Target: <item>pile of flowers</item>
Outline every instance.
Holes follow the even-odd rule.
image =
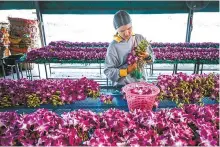
[[[135,123],[132,119],[132,115],[128,112],[123,111],[116,109],[109,109],[100,116],[100,128],[96,129],[90,140],[86,142],[87,145],[92,146],[96,146],[100,145],[107,146],[115,146],[119,144],[117,143],[121,143],[122,144],[127,138],[127,136],[130,136],[133,132],[134,134],[134,130],[136,127]]]
[[[118,110],[111,109],[105,112],[101,117],[102,122],[106,122],[102,125],[107,127],[96,129],[90,140],[86,142],[87,145],[92,146],[101,146],[99,145],[108,146],[167,146],[194,146],[198,145],[207,146],[212,146],[219,145],[218,138],[219,140],[219,135],[217,134],[219,129],[219,124],[217,123],[219,119],[219,105],[211,105],[202,107],[195,105],[189,105],[181,109],[173,109],[158,111],[159,112],[143,111],[137,110],[131,113],[126,112]],[[204,132],[204,127],[208,129]],[[207,124],[207,127],[206,127],[202,124]],[[208,116],[207,114],[203,112],[208,112]]]
[[[19,130],[18,125],[20,118],[20,117],[17,113],[13,112],[0,112],[0,146],[11,146],[16,144],[17,134]]]
[[[74,47],[76,48],[60,47],[46,46],[35,50],[33,50],[27,53],[27,56],[26,61],[34,61],[38,59],[49,60],[53,59],[64,60],[102,60],[105,58],[106,54],[107,48],[90,48]]]
[[[65,138],[69,132],[62,127],[64,123],[62,118],[61,118],[55,113],[44,109],[40,109],[35,112],[30,114],[25,114],[21,116],[19,121],[18,122],[18,127],[19,129],[17,139],[20,144],[24,146],[30,146],[34,144],[34,145],[41,146],[55,146],[59,145],[64,142]]]
[[[180,106],[184,104],[201,103],[202,98],[205,97],[209,97],[218,101],[219,99],[219,86],[220,82],[219,78],[219,74],[212,74],[214,73],[209,74],[205,74],[197,75],[199,74],[188,75],[184,73],[177,73],[179,74],[171,75],[162,75],[158,76],[157,83],[157,85],[160,89],[160,93],[158,97],[159,101],[160,100],[168,99],[174,101]]]
[[[82,48],[80,47],[85,48],[99,48],[99,47],[103,48],[107,48],[109,45],[109,43],[107,42],[77,42],[61,41],[53,41],[49,43],[49,45],[57,47],[67,47],[76,48],[74,47],[78,48]]]
[[[55,106],[60,105],[68,104],[72,103],[76,101],[84,100],[88,97],[95,98],[99,98],[102,103],[108,104],[112,104],[113,96],[106,94],[100,94],[100,87],[98,83],[93,80],[90,80],[84,77],[80,79],[76,80],[65,79],[59,80],[44,79],[31,81],[26,79],[21,79],[16,81],[8,79],[0,79],[0,108],[15,106],[19,106],[23,105],[29,107],[37,107],[43,104],[51,104]],[[183,73],[179,73],[175,75],[162,75],[158,76],[157,83],[155,83],[160,89],[160,93],[156,99],[155,104],[157,108],[159,101],[164,100],[170,100],[176,102],[177,105],[181,107],[184,104],[194,104],[192,103],[202,104],[202,98],[207,97],[219,101],[219,74],[206,74],[196,75],[198,74],[188,75]],[[133,89],[132,88],[131,93],[138,94],[152,94],[153,90],[139,87],[137,87]],[[124,94],[123,90],[121,94]]]
[[[100,97],[100,101],[105,104],[112,104],[113,96],[111,95],[105,94],[101,94]]]
[[[129,65],[133,65],[131,64],[137,63],[137,69],[131,73],[132,76],[138,79],[142,78],[142,69],[144,66],[146,62],[147,61],[143,59],[138,56],[138,54],[145,52],[146,52],[146,50],[149,46],[150,45],[149,42],[145,41],[147,40],[142,40],[137,46],[137,47],[132,48],[131,52],[128,54],[127,59],[127,64]]]
[[[90,111],[82,110],[66,112],[60,116],[52,112],[45,109],[39,109],[35,112],[30,114],[23,114],[19,115],[13,112],[0,112],[0,134],[0,146],[13,146],[11,145],[19,146],[21,145],[26,146],[80,146],[84,145],[93,146],[219,146],[219,104],[212,105],[200,106],[192,104],[193,105],[187,105],[181,109],[165,109],[157,112],[136,110],[132,112],[127,112],[116,109],[110,109],[100,114],[95,113]]]
[[[151,45],[153,48],[160,47],[178,47],[195,48],[219,48],[219,43],[208,42],[196,43],[188,43],[190,42],[184,43],[168,43],[156,42],[152,42]],[[109,45],[109,43],[107,42],[77,42],[61,41],[53,41],[48,44],[52,46],[62,47],[87,47],[85,48],[94,47],[108,47]]]
[[[69,104],[75,102],[75,101],[84,100],[88,97],[96,98],[99,97],[100,93],[100,88],[98,83],[93,80],[90,80],[85,77],[77,80],[64,79],[60,80],[50,80],[46,79],[30,81],[31,80],[24,79],[16,80],[18,81],[7,79],[0,79],[0,107],[8,107],[12,106],[25,105],[29,107],[36,107],[41,105],[42,104],[47,104],[49,103],[55,105],[62,105],[66,103]]]
[[[153,93],[152,89],[145,87],[136,87],[132,89],[129,91],[133,94],[146,95],[151,95]]]
[[[67,128],[75,129],[77,130],[77,134],[81,140],[81,141],[85,141],[89,140],[90,135],[94,132],[94,130],[100,127],[99,115],[91,111],[79,110],[78,111],[66,112],[63,114],[61,116],[64,121],[64,125],[63,126]]]
[[[178,47],[193,48],[208,48],[206,49],[211,48],[217,48],[218,50],[219,46],[219,43],[208,42],[196,43],[188,43],[190,42],[184,43],[165,43],[157,42],[153,42],[152,44],[151,42],[151,46],[154,48],[163,47]]]
[[[157,48],[153,48],[154,54],[157,60],[218,60],[220,56],[219,55],[219,49],[217,48],[195,48],[197,47],[193,48],[179,47],[173,47],[167,46],[165,47]]]
[[[50,42],[49,45],[35,50],[31,50],[31,51],[27,53],[27,61],[46,60],[51,60],[55,59],[62,60],[77,60],[81,61],[96,60],[104,60],[106,55],[107,49],[109,44],[105,42],[78,42],[58,41],[56,42]],[[219,60],[219,43],[205,43],[207,42],[201,43],[160,43],[154,42],[156,43],[151,43],[154,53],[156,60]],[[129,65],[139,60],[135,55],[134,57],[135,51],[128,55],[127,62]]]

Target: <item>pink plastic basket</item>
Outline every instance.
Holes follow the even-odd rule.
[[[152,84],[145,82],[139,82],[135,83],[132,83],[127,85],[122,88],[122,92],[124,93],[127,100],[129,110],[131,111],[135,109],[139,109],[152,110],[155,100],[160,91],[160,89],[156,86]],[[135,88],[136,87],[142,88],[148,90],[146,89],[150,89],[152,90],[152,94],[147,94],[143,95],[131,93],[131,89]]]

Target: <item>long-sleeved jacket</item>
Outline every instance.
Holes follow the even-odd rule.
[[[141,40],[145,39],[142,35],[138,34],[134,34],[136,35],[132,35],[130,39],[128,41],[124,40],[119,41],[115,40],[112,41],[109,45],[106,56],[105,60],[104,73],[107,77],[109,79],[112,81],[114,86],[119,85],[124,85],[135,82],[139,81],[143,81],[146,80],[146,74],[143,68],[142,71],[142,75],[143,75],[142,79],[139,79],[139,80],[133,77],[129,74],[125,77],[120,77],[120,69],[124,69],[128,67],[128,64],[126,63],[127,57],[133,47],[138,45]],[[152,62],[147,64],[152,64],[150,63],[154,62],[154,55],[151,46],[149,46],[146,50],[150,55],[152,59]]]

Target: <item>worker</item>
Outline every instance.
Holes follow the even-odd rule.
[[[137,46],[141,41],[145,39],[142,35],[138,34],[134,34],[132,30],[132,21],[130,16],[129,13],[123,10],[120,10],[114,14],[113,23],[116,33],[114,36],[113,41],[109,44],[106,55],[104,69],[104,73],[108,79],[112,81],[113,86],[121,85],[122,86],[130,83],[142,81],[146,81],[146,74],[144,68],[141,69],[142,74],[142,78],[138,79],[135,77],[131,76],[131,73],[135,71],[137,68],[137,63],[135,62],[134,64],[128,65],[126,61],[127,61],[128,54],[132,51],[132,48],[137,47]],[[145,52],[141,52],[138,56],[139,57],[146,61],[147,64],[152,64],[154,61],[154,56],[153,51],[150,45],[147,47]]]

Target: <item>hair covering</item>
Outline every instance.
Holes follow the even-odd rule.
[[[122,26],[125,25],[126,25],[132,22],[130,17],[129,13],[123,10],[119,10],[119,11],[115,13],[113,20],[114,28],[117,29]]]

